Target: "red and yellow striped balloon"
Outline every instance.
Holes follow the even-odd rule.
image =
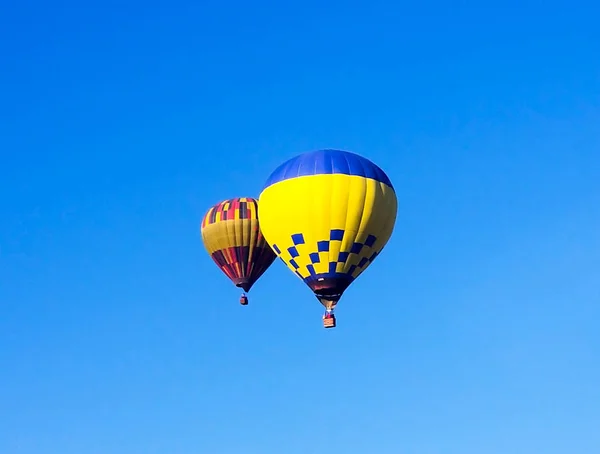
[[[258,217],[258,200],[248,197],[242,197],[225,200],[211,207],[203,218],[201,225],[201,235],[205,248],[222,272],[237,286],[247,292],[272,264],[276,257],[274,252],[265,240],[260,229]]]

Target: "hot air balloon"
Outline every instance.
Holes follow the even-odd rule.
[[[201,225],[201,235],[205,248],[222,272],[238,287],[244,289],[240,299],[240,304],[247,305],[248,299],[246,294],[274,261],[276,256],[262,235],[259,224],[258,215],[258,202],[255,198],[245,197],[225,200],[211,207],[203,218]]]
[[[391,236],[397,215],[397,197],[391,182],[383,170],[366,158],[347,151],[325,149],[302,154],[283,163],[270,175],[259,197],[259,217],[263,234],[279,258],[301,279],[305,282],[325,308],[323,323],[326,328],[336,327],[336,320],[333,311],[344,292],[369,266],[381,252]]]

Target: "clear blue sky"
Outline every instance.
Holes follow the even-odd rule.
[[[419,6],[386,2],[223,3],[175,2],[6,2],[0,9],[0,448],[1,454],[597,454],[600,450],[600,80],[600,8],[591,2],[421,2]],[[240,307],[236,290],[206,255],[199,236],[199,221],[210,205],[226,197],[258,195],[265,179],[280,162],[296,154],[325,146],[359,152],[384,168],[396,186],[400,204],[395,234],[385,251],[348,291],[338,307],[338,328],[322,329],[322,308],[300,280],[277,261],[250,292],[250,306]]]

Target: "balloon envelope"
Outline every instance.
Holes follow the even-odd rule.
[[[201,235],[205,248],[217,265],[236,286],[248,291],[273,262],[276,256],[266,241],[260,229],[258,217],[258,201],[253,198],[248,197],[244,198],[235,198],[223,201],[210,208],[204,217],[201,224]]]
[[[397,196],[388,175],[371,161],[354,153],[338,150],[319,150],[294,157],[277,168],[268,179],[259,198],[259,216],[263,234],[275,252],[298,277],[303,280],[327,308],[333,307],[350,284],[369,266],[382,250],[392,234],[397,214]]]

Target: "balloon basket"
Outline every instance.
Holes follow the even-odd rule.
[[[331,314],[329,314],[323,317],[323,324],[324,328],[332,328],[336,327],[336,320],[335,315]]]
[[[239,301],[241,305],[248,305],[248,300],[247,296],[243,295],[242,294]]]

